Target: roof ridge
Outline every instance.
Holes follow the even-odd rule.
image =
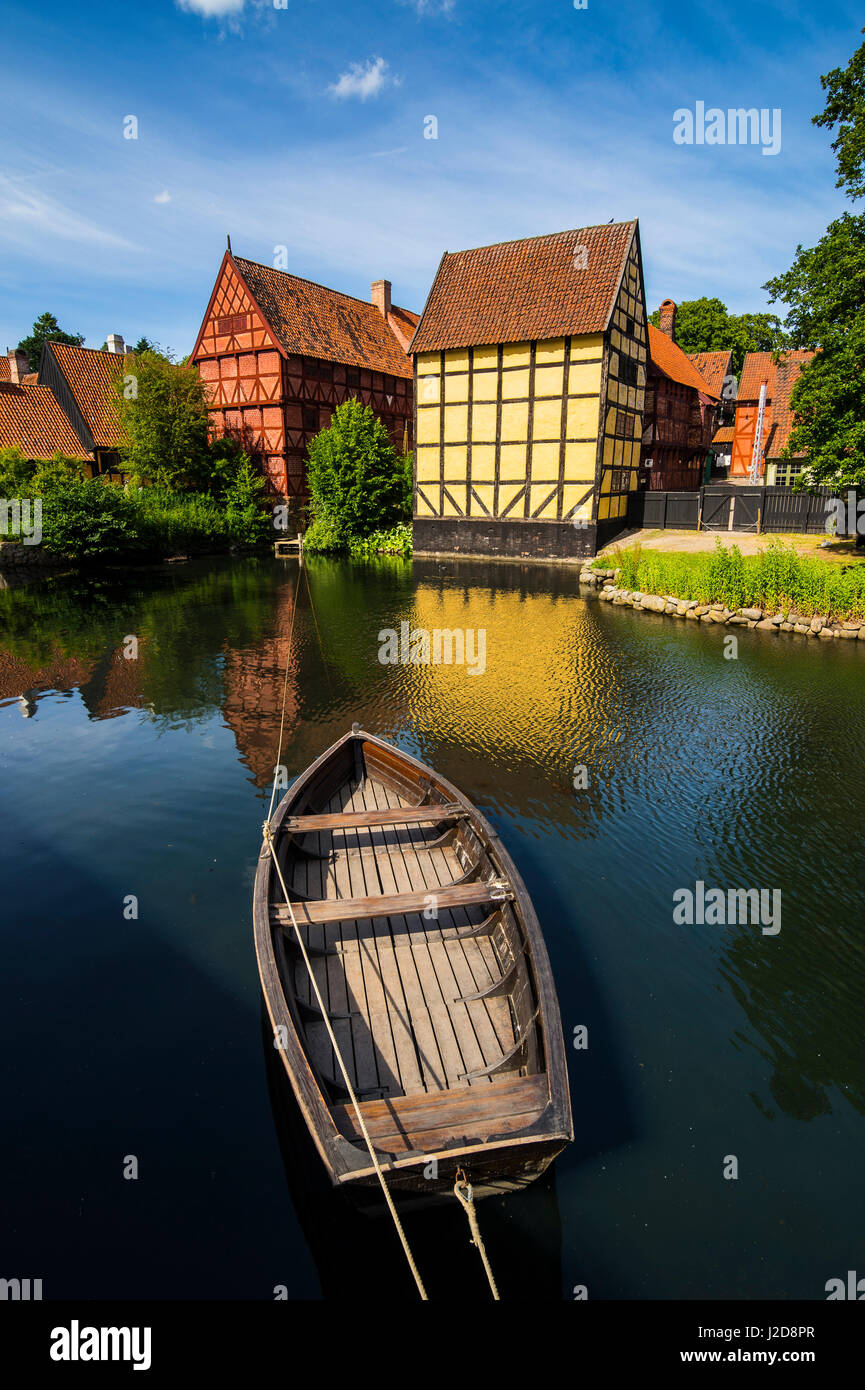
[[[615,229],[636,226],[638,219],[631,219],[617,223],[593,224],[550,233],[538,234],[533,236],[519,237],[488,244],[471,247],[467,247],[455,252],[445,251],[443,256],[454,256],[476,251],[492,250],[501,247],[513,246],[557,238],[595,230]]]
[[[283,275],[327,292],[353,301],[372,309],[376,307],[371,300],[366,300],[359,297],[312,280],[310,278],[297,275],[290,271],[280,269],[245,257],[237,256],[232,253],[232,258],[236,261],[244,261],[248,264],[267,270],[279,275]],[[404,308],[404,306],[392,305],[392,308]],[[410,310],[403,310],[407,312],[415,312]]]

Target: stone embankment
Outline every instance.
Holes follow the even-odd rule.
[[[5,569],[29,567],[34,568],[56,568],[62,566],[63,562],[55,555],[47,553],[42,546],[36,545],[32,546],[18,543],[0,542],[0,570]]]
[[[776,632],[792,632],[803,636],[825,640],[865,640],[865,623],[855,620],[839,621],[826,616],[800,615],[791,610],[774,612],[757,607],[747,607],[733,610],[720,603],[702,604],[695,600],[684,600],[671,595],[661,596],[623,589],[615,584],[620,570],[594,570],[584,567],[580,574],[580,584],[598,589],[598,598],[617,606],[628,606],[636,610],[649,611],[691,621]]]

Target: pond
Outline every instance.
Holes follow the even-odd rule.
[[[863,643],[818,644],[740,630],[737,659],[726,660],[720,630],[611,607],[581,595],[575,568],[432,558],[373,562],[209,560],[93,579],[62,577],[0,591],[0,763],[3,972],[0,1031],[7,1068],[2,1190],[5,1276],[42,1278],[45,1298],[273,1299],[363,1296],[370,1269],[393,1297],[416,1297],[388,1223],[350,1215],[321,1187],[280,1091],[263,1025],[251,925],[251,891],[276,753],[284,676],[288,666],[285,762],[292,777],[356,721],[434,765],[479,805],[503,837],[533,896],[551,955],[568,1051],[576,1140],[533,1189],[479,1206],[482,1230],[504,1297],[567,1298],[582,1284],[591,1298],[824,1298],[826,1281],[862,1266],[861,1177],[865,1155],[863,879],[865,716]],[[480,1264],[456,1209],[412,1214],[406,1228],[433,1297],[487,1297]],[[780,932],[752,924],[677,924],[673,894],[696,885],[781,890]],[[381,661],[382,630],[483,631],[484,666]]]

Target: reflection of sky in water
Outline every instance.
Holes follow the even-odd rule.
[[[556,1164],[565,1288],[587,1281],[591,1296],[821,1297],[825,1281],[858,1258],[851,1223],[863,1150],[862,781],[854,775],[865,751],[861,652],[856,643],[817,649],[756,633],[739,634],[739,661],[724,661],[720,633],[583,601],[572,570],[426,561],[369,568],[312,560],[301,587],[291,660],[285,761],[292,777],[355,719],[431,762],[472,796],[501,830],[535,897],[556,974],[566,1037],[588,1024],[589,1051],[570,1054],[577,1142]],[[204,563],[93,593],[61,583],[0,594],[0,856],[10,997],[0,1012],[5,1045],[29,1057],[19,1075],[22,1114],[59,1062],[46,1042],[42,1008],[64,1019],[61,1070],[90,1104],[92,1162],[121,1110],[146,1146],[160,1127],[173,1135],[185,1174],[203,1137],[226,1182],[249,1182],[269,1142],[259,1108],[247,1115],[255,1146],[230,1139],[236,1111],[262,1104],[257,982],[248,906],[266,800],[262,790],[273,767],[296,569],[265,564]],[[671,894],[700,878],[709,885],[781,888],[784,926],[776,939],[752,927],[674,927]],[[472,678],[459,666],[381,665],[378,631],[405,621],[413,627],[486,629],[486,673]],[[47,1115],[32,1114],[29,1142],[53,1143]],[[123,664],[118,652],[127,633],[140,635],[140,662]],[[739,1156],[740,1181],[722,1181],[723,1156]],[[139,895],[139,921],[123,921],[122,899]],[[574,764],[588,767],[589,788],[573,790]]]

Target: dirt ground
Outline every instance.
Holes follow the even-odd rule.
[[[717,539],[726,547],[736,544],[743,555],[753,555],[772,540],[779,540],[786,545],[793,544],[800,556],[815,556],[828,562],[865,563],[865,551],[856,552],[854,540],[834,541],[824,547],[825,536],[794,534],[766,534],[665,529],[657,530],[646,529],[624,533],[597,553],[602,556],[612,556],[618,548],[629,548],[638,544],[644,549],[690,553],[713,550]]]

